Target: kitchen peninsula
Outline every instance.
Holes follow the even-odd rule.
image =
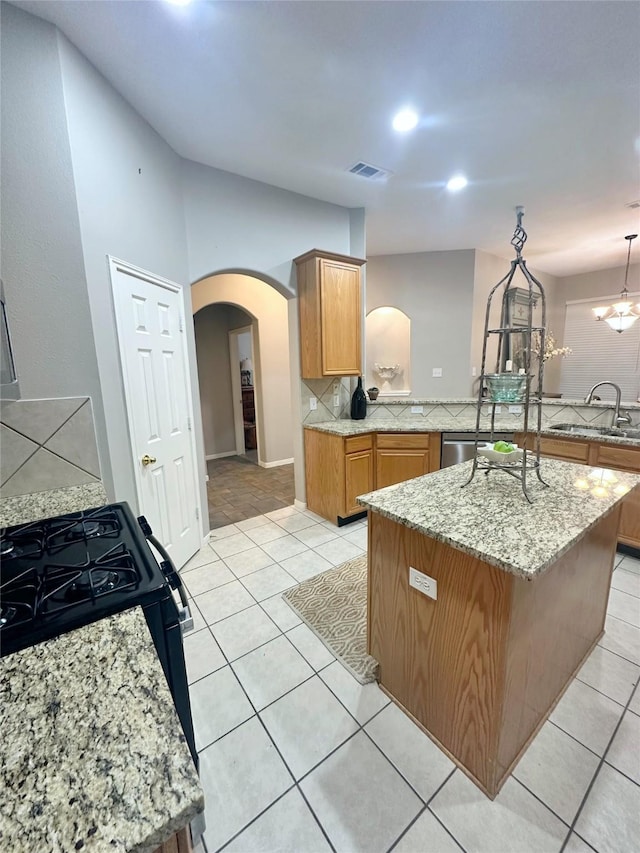
[[[0,815],[0,847],[13,853],[86,850],[125,853],[152,853],[173,834],[180,831],[204,810],[203,793],[141,608],[134,608],[0,659],[0,690],[3,734],[0,759],[3,800]]]
[[[519,482],[499,471],[477,476],[466,486],[472,463],[464,463],[361,496],[357,501],[369,511],[368,651],[380,664],[380,686],[456,761],[481,789],[493,799],[603,631],[622,497],[640,486],[640,475],[599,469],[556,460],[543,460],[542,474],[549,487],[531,477],[531,505],[524,499]],[[410,568],[428,576],[411,586]]]
[[[18,853],[66,853],[74,850],[121,853],[182,853],[190,848],[188,825],[204,811],[203,792],[143,610],[137,606],[12,653],[0,658],[0,782],[3,794],[0,809],[0,849]],[[102,482],[98,482],[0,499],[0,521],[3,526],[22,524],[106,504],[107,497]]]

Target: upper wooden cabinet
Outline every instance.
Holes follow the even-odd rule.
[[[339,376],[360,375],[362,371],[362,320],[361,267],[366,261],[314,249],[296,259],[300,333],[301,373],[303,379]]]

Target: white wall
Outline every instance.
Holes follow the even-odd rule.
[[[315,247],[349,255],[351,222],[349,209],[313,199],[226,172],[217,170],[189,161],[183,161],[182,170],[189,263],[189,277],[193,282],[217,272],[258,272],[278,282],[284,292],[296,294],[295,275],[291,259]]]
[[[93,401],[104,480],[110,497],[136,503],[132,465],[106,258],[107,253],[182,284],[222,269],[250,270],[271,278],[283,292],[295,293],[292,258],[314,247],[350,254],[352,241],[362,240],[364,213],[332,205],[182,160],[54,27],[3,3],[2,148],[3,160],[3,273],[14,335],[23,396],[91,395]],[[204,460],[193,331],[187,324],[187,339],[190,354],[198,456]],[[299,395],[298,358],[290,375],[280,376],[281,386]],[[296,494],[304,494],[302,464],[296,468]],[[297,352],[297,315],[293,311],[291,347]],[[297,461],[302,462],[302,431],[294,437]],[[185,286],[185,316],[192,314],[189,288]],[[201,500],[207,500],[202,468]]]
[[[600,296],[614,296],[618,297],[623,288],[625,279],[625,266],[624,266],[559,278],[559,289],[563,303],[574,300],[594,298]],[[628,288],[630,292],[640,292],[640,264],[630,264],[628,279]]]
[[[228,331],[251,325],[252,317],[235,306],[220,304],[206,306],[194,314],[195,335],[205,455],[210,456],[235,451],[236,447],[229,342]],[[240,368],[238,364],[232,366],[239,374]],[[247,332],[247,338],[250,346],[250,336]]]
[[[65,117],[62,78],[58,55],[57,31],[52,26],[5,3],[1,3],[1,134],[0,143],[2,185],[0,274],[3,279],[22,398],[38,398],[91,396],[96,420],[104,417],[85,275],[70,148]],[[103,471],[108,461],[103,447],[100,454]]]
[[[187,259],[180,177],[180,160],[172,150],[107,82],[65,37],[59,35],[60,55],[84,258],[104,407],[104,423],[98,423],[99,437],[108,447],[115,497],[137,506],[137,501],[109,276],[106,256],[111,255],[182,285],[185,317],[191,315],[187,270]],[[196,410],[196,424],[200,421],[192,326],[187,324],[192,377],[191,390]],[[198,458],[202,458],[200,433],[196,430],[199,447]],[[206,491],[201,487],[201,499],[206,502]],[[201,477],[204,484],[204,464],[202,460]]]
[[[387,306],[399,308],[410,318],[412,335],[411,357],[412,397],[467,397],[470,392],[469,342],[471,334],[474,279],[474,250],[375,256],[368,259],[366,310]],[[442,379],[432,378],[433,367],[441,367],[444,373]]]

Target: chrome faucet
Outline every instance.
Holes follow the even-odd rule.
[[[621,393],[621,389],[616,383],[609,381],[602,381],[594,385],[589,391],[585,398],[585,404],[591,404],[593,397],[593,392],[598,388],[604,385],[609,385],[615,389],[616,395],[616,399],[613,417],[613,427],[618,428],[622,426],[631,424],[631,418],[628,412],[620,415]]]

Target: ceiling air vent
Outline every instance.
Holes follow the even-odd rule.
[[[359,161],[347,170],[351,173],[360,176],[369,180],[382,180],[388,178],[392,173],[388,170],[383,169],[361,161]]]

